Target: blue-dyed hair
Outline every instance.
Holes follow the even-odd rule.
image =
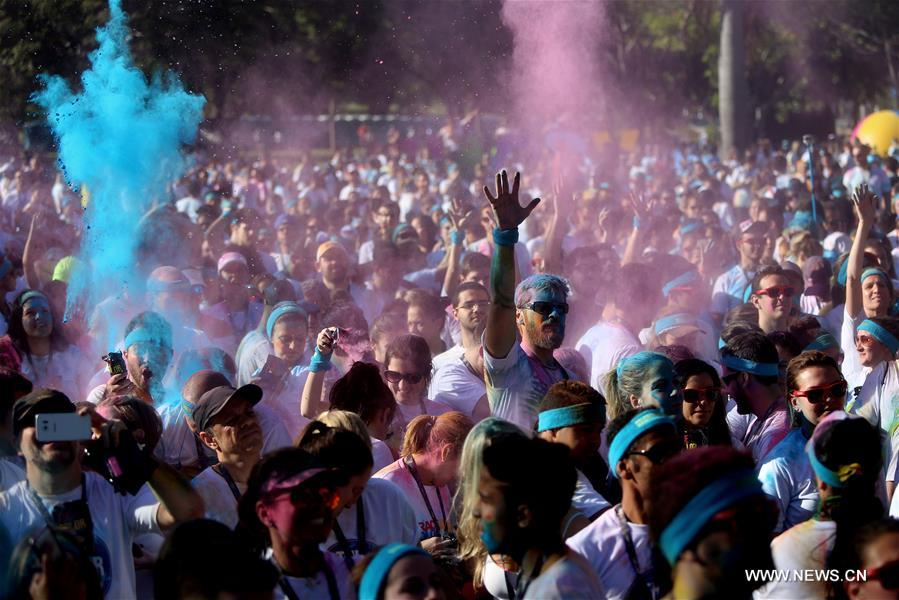
[[[643,351],[631,356],[620,360],[617,366],[608,372],[604,379],[605,397],[607,401],[607,414],[609,421],[632,408],[629,399],[630,395],[641,397],[644,382],[653,364],[660,364],[669,367],[673,372],[675,364],[666,356],[657,352]]]
[[[519,283],[515,291],[514,301],[517,308],[521,308],[531,301],[536,292],[541,291],[561,292],[566,298],[570,293],[570,288],[567,280],[559,276],[551,274],[540,273],[531,275]]]

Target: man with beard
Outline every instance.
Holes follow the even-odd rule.
[[[429,387],[428,398],[446,404],[470,417],[476,422],[490,416],[490,407],[487,401],[486,389],[483,376],[484,372],[481,338],[486,327],[487,317],[490,305],[488,290],[479,283],[469,282],[459,285],[453,299],[453,314],[461,326],[461,344],[453,347],[433,359],[434,371]]]
[[[101,475],[83,470],[80,458],[85,446],[79,441],[38,442],[34,419],[37,414],[75,413],[75,407],[65,395],[55,390],[39,389],[18,400],[13,409],[14,431],[26,463],[26,479],[0,495],[0,535],[8,535],[10,539],[23,539],[34,529],[52,525],[74,533],[98,570],[106,598],[136,598],[134,567],[131,548],[135,536],[146,533],[163,533],[179,522],[202,517],[203,500],[180,475],[167,465],[150,460],[140,466],[148,475],[147,483],[136,496],[118,493]],[[124,426],[119,421],[107,421],[92,411],[81,409],[91,413],[93,435],[112,440],[113,450],[134,439],[121,435]]]
[[[790,421],[779,382],[779,356],[774,343],[758,330],[734,335],[721,350],[722,378],[726,392],[736,404],[736,412],[740,415],[751,415],[755,417],[739,441],[752,455],[757,464],[762,464],[764,458],[789,433]]]
[[[489,309],[483,340],[488,400],[493,414],[530,431],[536,419],[538,403],[553,383],[570,377],[553,356],[553,350],[561,346],[564,338],[566,316],[568,312],[567,296],[569,291],[567,282],[558,276],[546,274],[532,275],[515,287],[515,262],[514,249],[518,239],[518,228],[540,201],[534,198],[527,207],[521,207],[518,198],[520,176],[517,172],[511,187],[504,171],[496,176],[496,197],[485,187],[485,194],[492,206],[497,227],[493,232],[494,248],[490,282],[493,302]]]
[[[263,445],[263,433],[253,408],[262,399],[262,389],[250,383],[238,389],[228,386],[219,386],[204,393],[193,408],[193,417],[196,424],[197,434],[204,444],[215,451],[218,462],[203,471],[192,480],[192,485],[204,499],[207,518],[219,521],[232,528],[238,523],[237,507],[253,468],[259,460]]]

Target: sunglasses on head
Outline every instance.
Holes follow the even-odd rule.
[[[640,455],[646,457],[653,465],[659,465],[680,452],[683,448],[680,442],[676,441],[667,441],[658,443],[647,449],[643,450],[636,450],[628,452],[625,456],[636,455]]]
[[[877,568],[865,570],[868,581],[873,580],[879,580],[883,588],[890,590],[894,590],[899,589],[899,561],[891,561]]]
[[[569,305],[566,303],[558,303],[537,301],[525,306],[524,308],[534,311],[544,317],[548,317],[554,312],[558,311],[559,313],[564,315],[568,313],[569,309]]]
[[[795,296],[795,288],[791,286],[774,286],[756,291],[755,295],[761,296],[766,295],[772,298],[782,297],[781,296],[789,298]]]
[[[405,374],[385,369],[384,374],[385,379],[390,383],[396,384],[404,380],[410,384],[417,384],[422,381],[425,375],[419,374],[407,373]]]
[[[790,394],[794,397],[804,397],[810,404],[817,404],[822,402],[829,398],[844,398],[848,389],[848,383],[844,380],[843,380],[826,385],[817,387],[807,390],[795,390]]]
[[[710,403],[715,402],[721,397],[720,390],[717,388],[694,388],[690,389],[683,389],[683,401],[691,404],[703,400]]]

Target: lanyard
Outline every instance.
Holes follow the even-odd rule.
[[[630,528],[624,514],[620,504],[615,507],[615,512],[618,519],[620,533],[624,542],[627,556],[634,573],[636,580],[643,583],[649,593],[649,597],[653,599],[657,597],[655,589],[652,580],[652,568],[648,569],[645,573],[641,573],[634,543],[632,537]]]
[[[331,567],[327,562],[326,558],[322,555],[323,571],[326,578],[329,594],[331,600],[340,600],[339,590],[337,584],[335,576]],[[281,575],[279,579],[278,584],[285,596],[290,600],[300,600],[299,596],[287,580],[282,570]]]
[[[427,509],[437,530],[437,537],[442,537],[442,530],[439,522],[433,509],[425,489],[418,475],[414,460],[411,455],[404,457],[404,462],[414,479],[418,487]],[[439,488],[434,486],[443,518],[443,522],[447,529],[447,533],[449,533],[449,524],[447,520],[446,514]]]
[[[545,558],[542,554],[539,559],[535,564],[533,569],[532,569],[530,577],[526,578],[524,577],[524,573],[522,572],[517,583],[513,598],[523,600],[527,591],[533,580],[537,578],[544,563]]]
[[[220,463],[211,467],[213,471],[222,477],[227,484],[235,500],[239,502],[242,494],[225,466]]]
[[[361,496],[356,504],[357,544],[357,548],[360,555],[364,555],[369,552],[369,548],[366,538],[366,530],[363,500]],[[353,556],[353,551],[338,522],[335,519],[333,528],[337,540],[337,544],[343,556],[348,569],[351,571],[355,563]]]
[[[47,509],[39,495],[35,491],[26,481],[26,486],[34,502],[42,514],[47,525],[51,527],[55,527],[58,525],[55,520]],[[81,474],[81,496],[80,500],[87,507],[86,481],[84,473]],[[88,517],[90,517],[90,513],[88,511]],[[92,523],[90,523],[91,527],[92,530]]]

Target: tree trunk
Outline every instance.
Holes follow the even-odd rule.
[[[749,130],[748,84],[746,79],[744,18],[745,6],[744,0],[721,0],[721,14],[720,52],[718,64],[720,139],[719,155],[724,159],[733,147],[739,149],[745,148],[748,142]]]

